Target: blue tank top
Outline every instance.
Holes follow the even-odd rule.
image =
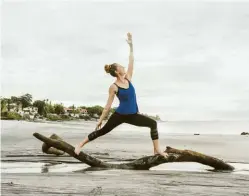
[[[134,114],[138,112],[138,107],[136,97],[135,89],[131,82],[128,79],[129,86],[127,89],[120,87],[116,84],[114,83],[118,88],[117,96],[120,102],[118,107],[116,110],[117,113],[122,114]]]

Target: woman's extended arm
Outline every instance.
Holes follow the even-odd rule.
[[[133,48],[132,37],[131,33],[127,33],[127,38],[128,36],[127,42],[129,46],[130,50],[129,57],[129,63],[127,72],[126,77],[128,80],[131,80],[133,72],[134,63]]]
[[[116,91],[116,87],[114,84],[110,86],[109,91],[109,95],[106,105],[103,110],[98,122],[96,129],[102,128],[101,127],[101,125],[103,121],[108,114],[110,110],[115,96]]]

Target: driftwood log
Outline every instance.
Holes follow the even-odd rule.
[[[42,152],[48,154],[54,154],[60,156],[58,155],[63,155],[65,152],[56,148],[55,148],[48,143],[46,143],[44,142],[42,146]],[[62,137],[61,139],[58,135],[55,134],[52,134],[50,137],[51,139],[60,140],[62,141]]]
[[[196,162],[213,167],[216,170],[225,170],[230,171],[234,170],[234,167],[230,165],[219,159],[199,153],[194,151],[186,150],[178,150],[167,146],[165,151],[169,154],[165,157],[158,155],[151,156],[147,156],[125,163],[118,164],[108,163],[101,160],[85,153],[81,151],[79,155],[74,153],[74,147],[61,139],[61,138],[57,139],[54,137],[50,136],[50,138],[44,136],[38,133],[34,133],[33,136],[45,143],[49,148],[54,147],[52,148],[58,150],[61,152],[66,152],[71,156],[88,165],[92,167],[111,169],[120,169],[143,170],[147,170],[153,167],[164,163],[175,162]]]

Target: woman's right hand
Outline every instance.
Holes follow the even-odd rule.
[[[103,121],[99,121],[97,124],[96,129],[94,130],[99,130],[101,128],[102,122]]]
[[[127,39],[126,40],[129,45],[132,45],[132,34],[128,32],[127,35]]]

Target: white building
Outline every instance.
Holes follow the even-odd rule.
[[[32,120],[37,113],[38,115],[38,108],[36,107],[27,107],[25,108],[24,108],[18,112],[21,116],[25,115],[29,115]]]
[[[94,114],[93,117],[95,118],[99,118],[99,115],[98,114]]]
[[[87,116],[88,114],[88,113],[87,109],[84,109],[80,108],[80,115],[83,116]]]
[[[9,103],[10,111],[11,112],[17,112],[21,110],[22,110],[21,104],[17,105],[16,103],[11,103],[10,105]]]

